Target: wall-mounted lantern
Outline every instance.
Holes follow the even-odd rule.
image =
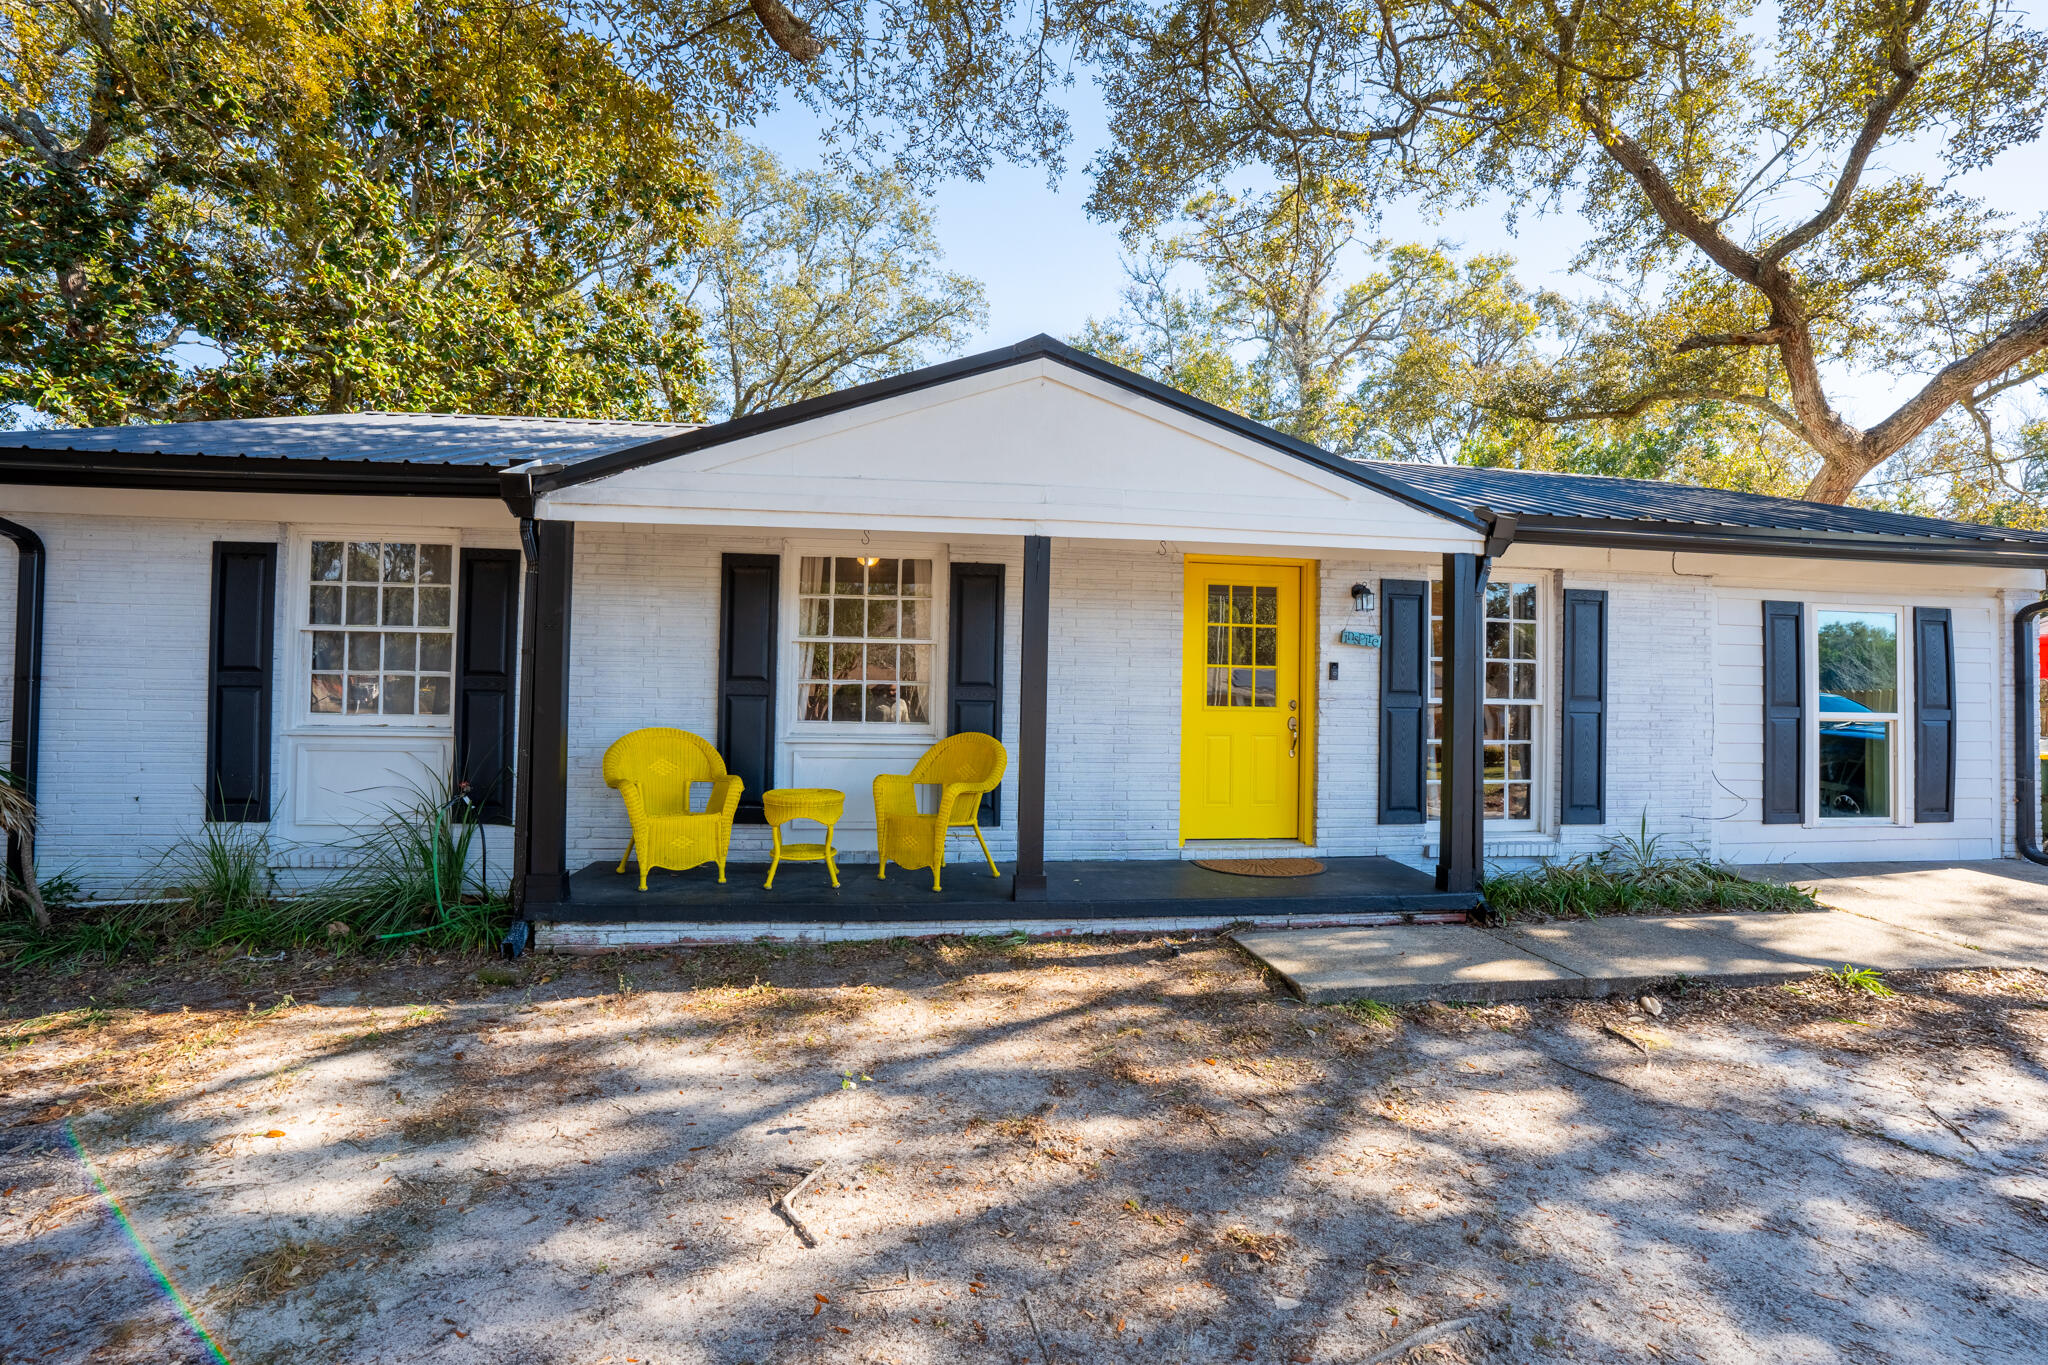
[[[1366,613],[1372,611],[1374,604],[1374,594],[1370,586],[1361,582],[1353,584],[1350,590],[1356,613]]]

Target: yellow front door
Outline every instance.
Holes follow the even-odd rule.
[[[1301,684],[1302,568],[1295,565],[1188,562],[1184,615],[1182,839],[1296,838],[1300,836],[1301,768],[1305,720]]]

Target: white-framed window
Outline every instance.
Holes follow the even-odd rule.
[[[934,558],[864,554],[851,556],[806,554],[800,557],[797,588],[797,723],[801,726],[929,726],[933,720],[937,632]]]
[[[1808,709],[1813,779],[1809,794],[1816,821],[1863,820],[1891,822],[1897,817],[1901,776],[1900,720],[1903,714],[1902,611],[1894,607],[1815,607],[1812,611],[1813,705]]]
[[[1545,683],[1541,666],[1544,595],[1538,582],[1490,580],[1484,593],[1482,787],[1484,820],[1505,825],[1533,825],[1538,818],[1540,734]],[[1433,581],[1430,587],[1430,725],[1426,771],[1428,818],[1441,815],[1441,770],[1443,655],[1441,584]]]
[[[458,559],[454,538],[400,537],[363,538],[315,534],[298,541],[294,567],[302,644],[298,680],[304,715],[315,723],[450,726],[453,702],[455,581]]]

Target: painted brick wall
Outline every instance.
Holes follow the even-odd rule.
[[[167,877],[167,857],[202,828],[212,547],[215,541],[284,541],[280,522],[40,514],[21,518],[42,536],[49,552],[45,631],[38,864],[44,875],[73,874],[94,894],[155,893]],[[282,576],[291,571],[281,552],[272,748],[272,799],[281,811],[288,800],[285,732],[298,681],[291,671],[296,622],[286,621]],[[351,833],[317,839],[295,835],[281,824],[272,829],[272,860],[284,882],[352,863]],[[11,684],[12,562],[0,597],[0,678]],[[502,826],[487,831],[493,880],[509,869],[511,830]],[[332,520],[345,499],[306,499],[308,518]],[[470,536],[468,544],[512,543],[503,536]]]
[[[165,852],[201,826],[205,767],[207,651],[212,542],[276,538],[279,528],[229,521],[203,523],[43,515],[31,523],[48,546],[38,862],[45,875],[70,870],[97,891],[116,891],[148,879]]]
[[[727,553],[803,554],[780,539],[682,528],[586,523],[578,526],[573,593],[568,847],[571,870],[596,861],[618,858],[631,838],[622,803],[602,779],[603,753],[618,737],[643,726],[674,726],[715,741],[721,556]],[[1021,544],[960,538],[933,550],[951,562],[1003,563],[1006,567],[1004,742],[1015,755],[1021,600]],[[1015,771],[1004,778],[1001,826],[983,833],[999,861],[1015,856]],[[770,854],[767,828],[743,826],[735,829],[732,860],[764,863]],[[858,850],[859,837],[842,830],[847,863],[873,859]],[[914,745],[906,751],[906,766],[919,752]]]
[[[1601,589],[1608,593],[1608,677],[1606,805],[1604,826],[1558,826],[1559,855],[1569,857],[1599,849],[1615,837],[1647,833],[1668,845],[1710,855],[1714,840],[1713,751],[1715,598],[1707,580],[1646,575],[1564,572],[1547,607],[1549,636],[1544,663],[1546,694],[1556,699],[1562,686],[1562,589]],[[1554,811],[1561,801],[1561,728],[1558,708],[1552,705],[1545,717],[1547,777]]]
[[[1174,857],[1178,855],[1182,560],[1158,548],[1065,539],[1054,541],[1049,662],[1046,857],[1050,859]]]

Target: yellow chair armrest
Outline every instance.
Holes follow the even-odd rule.
[[[957,823],[976,819],[981,798],[988,788],[987,784],[979,782],[947,783],[942,788],[939,812],[948,824]]]
[[[640,783],[630,779],[622,779],[615,786],[621,795],[630,823],[637,827],[647,819],[646,801]]]
[[[898,774],[882,774],[875,778],[873,784],[874,805],[878,816],[912,816],[917,814],[916,806],[915,785],[909,776]]]
[[[707,812],[720,815],[727,821],[731,821],[735,815],[744,787],[743,781],[738,775],[730,775],[714,780]]]

